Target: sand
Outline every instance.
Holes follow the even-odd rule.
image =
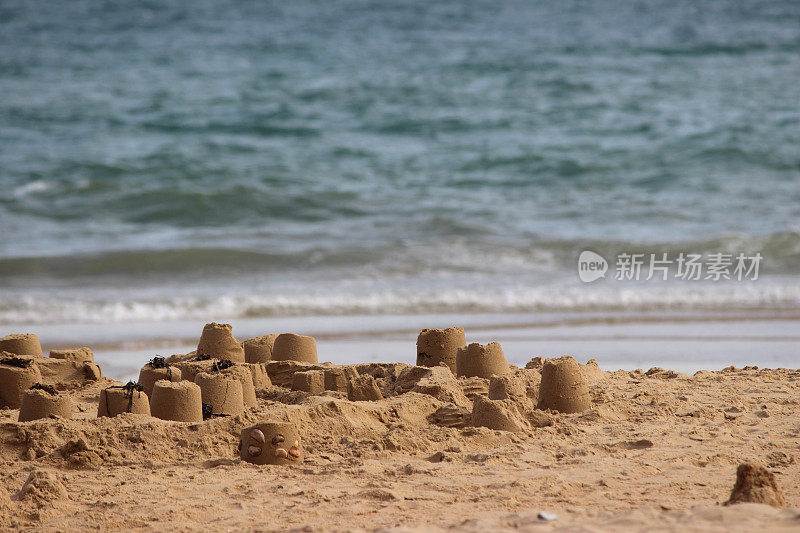
[[[737,369],[688,375],[668,370],[602,372],[594,363],[580,366],[592,402],[589,410],[570,414],[535,409],[542,361],[533,361],[528,369],[515,368],[493,381],[481,378],[456,378],[446,367],[422,368],[403,364],[379,363],[335,367],[324,363],[319,368],[341,368],[351,381],[356,373],[379,388],[384,398],[377,401],[349,401],[345,392],[329,390],[316,395],[272,385],[257,390],[257,406],[235,416],[215,417],[202,422],[172,422],[132,413],[96,419],[100,391],[118,381],[77,377],[56,387],[73,400],[73,419],[47,419],[18,423],[15,408],[0,411],[0,529],[80,530],[94,528],[157,530],[231,529],[273,531],[379,530],[397,528],[402,531],[573,530],[607,531],[660,529],[665,531],[796,530],[800,527],[800,455],[797,444],[800,419],[800,370]],[[302,439],[302,460],[295,464],[258,466],[241,460],[237,447],[244,428],[266,421],[293,423]],[[730,499],[740,463],[762,465],[782,490],[784,509],[757,502],[722,505]],[[512,432],[473,426],[472,407],[482,403],[481,416],[494,420],[493,411],[508,413]],[[271,365],[287,378],[314,365]],[[773,480],[761,473],[749,477],[768,486]]]

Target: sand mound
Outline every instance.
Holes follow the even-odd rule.
[[[348,399],[351,401],[375,401],[383,399],[383,395],[374,377],[368,374],[365,374],[348,380],[347,389]]]
[[[51,472],[42,470],[33,470],[30,474],[17,495],[17,499],[24,501],[31,501],[39,505],[44,505],[57,500],[64,500],[69,498],[68,493],[66,488],[57,475]]]
[[[204,326],[196,351],[197,355],[203,355],[218,359],[225,359],[237,362],[245,362],[245,351],[242,343],[235,339],[232,333],[232,328],[231,324],[209,323]]]
[[[423,329],[419,334],[417,340],[417,366],[435,367],[443,364],[448,367],[454,375],[456,372],[456,358],[458,349],[466,345],[465,335],[463,328],[455,327],[451,327],[444,329]]]
[[[485,427],[490,429],[517,432],[523,431],[524,423],[511,402],[503,400],[493,400],[481,396],[477,396],[474,402],[472,416],[472,425],[478,427]]]
[[[782,491],[776,481],[774,474],[764,467],[749,463],[743,463],[737,468],[736,481],[726,505],[748,502],[755,503],[761,503],[780,508],[786,507],[786,501]]]

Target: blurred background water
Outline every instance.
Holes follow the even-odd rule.
[[[793,0],[584,1],[332,1],[252,2],[241,0],[128,2],[5,0],[0,6],[0,324],[105,323],[305,315],[691,309],[799,309],[800,300],[800,3]],[[758,282],[580,283],[576,275],[576,256],[586,247],[608,256],[622,251],[763,253],[762,275]]]

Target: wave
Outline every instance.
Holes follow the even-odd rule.
[[[444,218],[432,219],[432,235],[438,235],[438,240],[426,242],[404,241],[333,246],[329,245],[297,247],[273,241],[262,243],[255,237],[247,249],[221,246],[106,251],[66,255],[11,257],[0,258],[0,287],[12,284],[12,278],[37,278],[66,279],[105,276],[165,275],[180,278],[188,274],[215,276],[228,273],[257,274],[330,272],[339,275],[345,270],[356,277],[369,273],[373,277],[402,275],[408,277],[424,275],[471,272],[478,275],[571,273],[580,251],[588,249],[610,259],[620,253],[668,253],[671,257],[681,253],[761,253],[764,258],[762,266],[764,274],[800,275],[800,231],[788,231],[765,235],[735,235],[692,241],[655,242],[577,239],[553,240],[498,241],[476,228]],[[237,237],[223,235],[218,239],[234,241]]]
[[[546,286],[481,286],[421,287],[405,285],[369,284],[363,287],[332,287],[324,284],[299,290],[252,288],[240,287],[201,294],[172,293],[169,288],[159,291],[143,291],[150,296],[131,296],[132,291],[103,292],[99,293],[73,290],[5,297],[0,305],[0,324],[95,323],[224,319],[293,316],[370,314],[493,313],[615,311],[713,311],[726,312],[760,310],[796,312],[800,307],[800,287],[795,280],[739,284],[666,284],[619,287],[554,284]]]

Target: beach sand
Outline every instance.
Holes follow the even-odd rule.
[[[661,530],[666,531],[797,530],[800,526],[800,459],[798,435],[800,420],[800,370],[731,368],[687,374],[665,369],[603,371],[593,364],[582,366],[592,408],[576,414],[534,411],[541,361],[532,361],[530,369],[511,368],[518,387],[477,382],[482,378],[457,379],[406,364],[362,364],[354,367],[360,374],[373,376],[386,397],[378,401],[348,401],[346,393],[329,391],[317,396],[274,385],[258,391],[258,406],[234,417],[216,417],[201,423],[167,422],[138,414],[96,419],[99,392],[113,383],[110,379],[74,381],[59,388],[72,397],[75,414],[71,420],[51,419],[18,424],[18,410],[0,410],[0,527],[4,529],[70,530],[102,529],[177,530],[214,529],[274,531],[380,530],[421,531],[554,530],[577,531]],[[264,420],[293,421],[302,436],[303,461],[295,466],[256,466],[240,460],[237,445],[242,428]],[[733,488],[739,463],[758,463],[772,471],[788,502],[784,510],[753,502],[723,507]],[[508,392],[506,400],[479,400],[500,405],[519,426],[516,433],[471,426],[472,395],[495,395]],[[294,371],[317,367],[299,364]]]

